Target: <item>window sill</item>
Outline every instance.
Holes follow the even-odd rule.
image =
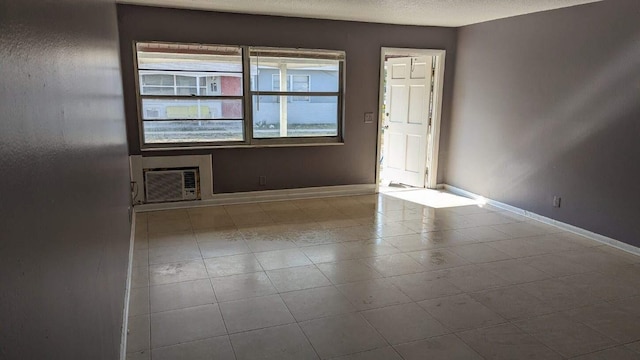
[[[316,143],[312,142],[308,143],[296,143],[262,144],[244,144],[222,145],[193,146],[195,145],[183,146],[159,147],[151,147],[141,148],[141,153],[152,152],[177,151],[206,150],[244,148],[268,148],[291,147],[305,147],[328,146],[340,146],[344,145],[344,141],[338,142],[320,142]]]

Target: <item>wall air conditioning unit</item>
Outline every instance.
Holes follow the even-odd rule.
[[[171,169],[144,169],[144,184],[146,199],[146,203],[153,203],[179,201],[200,200],[199,168],[173,168]]]

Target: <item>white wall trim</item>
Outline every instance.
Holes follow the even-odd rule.
[[[134,250],[134,245],[136,230],[136,215],[135,211],[132,211],[131,218],[131,226],[129,250],[128,264],[126,281],[125,286],[125,290],[123,314],[123,318],[121,336],[120,360],[125,360],[126,358],[128,328],[129,303],[130,299],[131,283],[133,262]]]
[[[446,184],[442,184],[444,189],[454,194],[474,199],[481,199],[490,205],[546,224],[554,226],[566,231],[574,233],[613,247],[636,255],[640,255],[640,248],[634,246],[582,228],[562,222],[522,209],[504,203],[489,199],[477,194]]]
[[[375,194],[376,184],[359,184],[357,185],[347,185],[303,188],[276,190],[272,190],[245,192],[233,193],[213,194],[211,199],[195,201],[187,201],[164,203],[135,205],[135,210],[140,212],[186,208],[210,206],[275,201],[342,196],[364,195],[369,194]]]

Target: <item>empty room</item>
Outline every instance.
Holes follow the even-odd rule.
[[[240,360],[615,359],[640,359],[640,25],[640,2],[633,0],[339,1],[110,0],[2,1],[0,7],[0,185],[0,359]]]

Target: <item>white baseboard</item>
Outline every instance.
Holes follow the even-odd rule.
[[[477,194],[447,184],[443,184],[444,189],[454,194],[474,199],[481,199],[490,205],[546,224],[554,226],[566,231],[574,233],[613,247],[636,255],[640,255],[640,248],[634,246],[606,236],[599,234],[562,222],[525,210],[504,203],[489,199]]]
[[[249,192],[214,194],[211,199],[204,200],[163,203],[135,205],[135,211],[140,212],[186,208],[210,206],[275,201],[342,196],[351,196],[358,195],[375,194],[375,184],[359,184],[357,185],[347,185],[303,188],[276,190],[255,191]]]
[[[136,230],[136,215],[135,211],[132,211],[131,218],[131,227],[128,262],[126,282],[125,285],[125,291],[123,315],[120,354],[120,360],[125,360],[126,358],[128,328],[129,303],[130,299],[131,283],[133,262],[134,250],[134,245]]]

